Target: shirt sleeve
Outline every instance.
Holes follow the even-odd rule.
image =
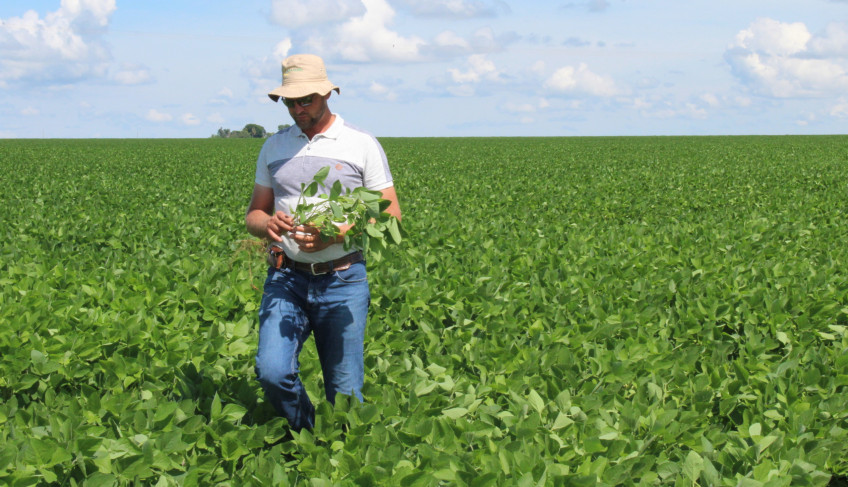
[[[363,186],[370,190],[378,191],[393,186],[393,179],[385,152],[377,139],[372,136],[366,154],[364,177]]]
[[[257,160],[255,175],[255,183],[265,187],[273,187],[272,184],[271,177],[267,162],[267,152],[268,142],[266,141],[261,150]]]

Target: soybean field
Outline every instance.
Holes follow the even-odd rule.
[[[730,486],[847,485],[848,475],[848,136],[748,136],[740,137],[448,138],[383,138],[403,212],[403,243],[368,259],[372,299],[366,342],[364,403],[341,396],[334,406],[325,401],[314,345],[310,340],[301,357],[303,380],[318,409],[315,429],[294,434],[266,403],[253,371],[259,304],[266,270],[259,241],[247,234],[243,223],[261,140],[1,140],[0,153],[0,484],[17,486],[206,485]]]

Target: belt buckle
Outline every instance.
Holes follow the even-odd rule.
[[[327,273],[327,271],[323,272],[316,272],[315,267],[316,264],[322,264],[320,263],[312,262],[314,263],[310,263],[309,267],[311,274],[315,276],[322,275]]]

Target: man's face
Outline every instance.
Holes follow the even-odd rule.
[[[297,99],[288,99],[284,100],[290,114],[296,125],[304,132],[308,132],[316,126],[325,116],[327,112],[327,99],[317,94],[314,94],[309,96]]]

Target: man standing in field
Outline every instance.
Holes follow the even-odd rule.
[[[253,235],[269,241],[269,268],[259,312],[259,340],[256,358],[256,373],[267,399],[295,430],[314,427],[314,408],[299,377],[299,355],[310,334],[314,334],[328,400],[333,403],[337,393],[353,395],[362,400],[361,390],[364,380],[364,339],[370,296],[363,253],[357,249],[344,250],[342,235],[333,241],[323,241],[313,226],[296,226],[291,215],[297,204],[302,183],[308,184],[320,169],[330,166],[330,173],[324,184],[329,188],[338,179],[348,190],[361,186],[378,191],[390,202],[387,212],[400,219],[401,213],[385,153],[376,138],[347,124],[340,116],[331,112],[327,103],[333,90],[340,94],[340,88],[329,81],[322,58],[302,53],[288,57],[282,63],[282,85],[270,92],[269,97],[276,102],[281,98],[295,124],[271,136],[264,144],[258,158],[253,193],[245,218],[247,230]],[[339,227],[343,234],[349,227]]]

